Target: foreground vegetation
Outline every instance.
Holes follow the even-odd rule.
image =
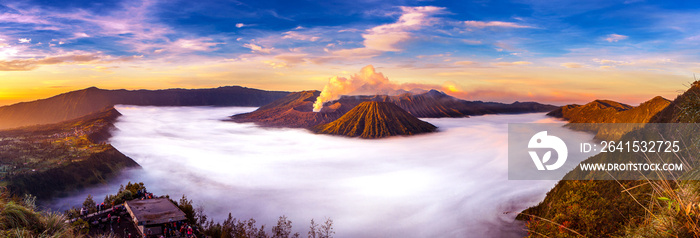
[[[37,237],[56,238],[73,238],[86,237],[76,225],[67,222],[68,220],[64,214],[53,212],[46,212],[38,211],[35,203],[36,197],[29,195],[22,197],[11,197],[7,191],[3,189],[0,193],[0,237],[17,238]],[[100,237],[113,237],[111,236],[97,236]]]
[[[700,180],[700,169],[698,155],[700,136],[694,133],[688,133],[689,137],[684,138],[685,151],[675,154],[683,163],[684,168],[691,168],[680,175],[656,174],[663,179],[657,180],[629,180],[625,181],[607,180],[562,180],[549,192],[543,202],[522,212],[517,218],[528,221],[527,227],[530,237],[700,237]],[[678,97],[667,107],[652,118],[649,122],[664,123],[700,123],[700,82],[696,81],[691,85],[690,89]],[[587,159],[593,161],[609,155],[598,155]],[[580,171],[573,171],[566,176],[577,174],[581,177]]]
[[[63,213],[39,211],[35,203],[36,197],[29,195],[21,197],[13,196],[5,189],[0,189],[0,237],[17,238],[37,237],[54,238],[68,238],[99,237],[110,238],[119,236],[109,233],[102,234],[89,231],[90,227],[87,222],[81,219],[78,208],[73,208]],[[230,212],[228,218],[222,222],[214,222],[204,215],[201,209],[196,209],[193,202],[183,195],[178,201],[169,199],[186,214],[187,222],[195,228],[197,237],[230,238],[284,238],[297,237],[320,238],[332,238],[335,233],[332,219],[327,219],[322,223],[317,223],[312,219],[306,235],[292,232],[292,221],[288,220],[286,216],[279,217],[277,223],[268,230],[265,225],[258,226],[253,218],[245,220],[233,218]],[[138,191],[146,188],[143,183],[130,183],[125,186],[121,186],[117,194],[106,196],[104,202],[108,208],[135,198]],[[97,204],[92,196],[88,196],[82,206],[92,212],[97,212]],[[170,198],[166,195],[161,197]]]
[[[312,219],[310,224],[308,233],[304,236],[298,233],[292,233],[292,221],[288,220],[286,216],[279,217],[277,224],[273,225],[270,230],[267,230],[265,225],[258,226],[255,219],[238,219],[233,217],[230,212],[227,219],[222,222],[216,222],[208,218],[203,212],[201,207],[195,207],[194,202],[190,200],[184,195],[177,201],[171,199],[169,195],[164,195],[163,198],[167,198],[185,213],[186,222],[193,227],[197,237],[228,238],[282,238],[297,237],[320,238],[332,238],[334,233],[333,222],[329,217],[322,223],[318,223]],[[121,186],[116,195],[107,195],[104,199],[105,209],[125,202],[137,198],[138,191],[145,191],[147,187],[142,183],[133,183],[129,182],[126,186]],[[76,221],[72,224],[73,229],[81,232],[87,234],[87,222],[83,221],[80,216],[79,207],[75,207],[66,211],[64,216],[69,219]],[[88,195],[82,205],[90,213],[97,212],[97,203],[91,195]],[[102,234],[109,237],[112,234]]]

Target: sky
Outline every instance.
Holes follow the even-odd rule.
[[[506,102],[535,101],[556,104],[583,103],[596,99],[610,99],[635,105],[658,95],[671,99],[687,88],[700,68],[700,1],[576,1],[521,0],[499,1],[382,1],[365,0],[343,1],[188,1],[170,0],[56,1],[40,0],[8,1],[0,0],[0,105],[49,97],[56,94],[93,86],[109,89],[203,88],[234,85],[271,90],[297,91],[323,89],[332,77],[350,77],[369,64],[395,84],[432,86],[462,99]]]

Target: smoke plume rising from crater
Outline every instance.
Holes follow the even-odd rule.
[[[360,72],[353,75],[348,78],[337,76],[331,77],[314,104],[313,112],[318,112],[322,109],[325,102],[332,101],[338,99],[343,95],[396,95],[407,92],[417,92],[435,89],[444,91],[448,93],[464,93],[455,82],[446,82],[442,85],[411,83],[403,83],[403,84],[392,82],[382,72],[376,72],[375,68],[371,65],[367,65],[360,70]]]

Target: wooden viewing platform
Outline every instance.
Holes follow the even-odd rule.
[[[150,229],[152,236],[157,236],[163,233],[163,225],[167,223],[187,220],[186,219],[185,213],[181,210],[167,198],[156,198],[152,199],[138,200],[127,201],[125,204],[126,209],[131,216],[134,222],[142,236],[147,237],[148,230]]]

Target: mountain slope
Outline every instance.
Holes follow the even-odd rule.
[[[680,95],[665,108],[653,117],[650,121],[656,123],[696,123],[700,122],[700,81],[695,81],[687,91]]]
[[[345,111],[337,112],[334,110],[326,110],[317,113],[312,111],[314,102],[319,95],[321,91],[301,91],[290,94],[267,105],[261,107],[255,111],[249,113],[239,114],[231,116],[231,120],[237,122],[254,122],[262,126],[277,127],[305,128],[309,128],[313,126],[330,122],[342,116]]]
[[[61,94],[50,98],[0,107],[0,129],[12,128],[31,125],[55,123],[76,118],[100,111],[117,104],[165,106],[201,106],[205,105],[218,106],[259,106],[267,104],[288,94],[288,92],[282,92],[266,91],[235,86],[206,89],[189,89],[145,90],[104,90],[93,87]]]
[[[136,162],[121,153],[105,142],[109,137],[113,124],[121,114],[112,107],[105,110],[79,118],[54,124],[24,127],[16,129],[0,131],[0,166],[4,167],[0,177],[3,183],[13,194],[20,195],[24,193],[29,193],[41,198],[48,198],[58,193],[99,183],[115,175],[124,168],[139,166]]]
[[[343,136],[367,138],[367,139],[378,138],[400,135],[413,135],[423,133],[432,132],[436,130],[436,126],[420,120],[406,111],[402,109],[393,103],[368,101],[359,104],[341,117],[333,122],[313,127],[311,130],[317,133],[324,134],[343,135]]]
[[[678,236],[676,232],[683,229],[665,229],[670,224],[684,225],[672,216],[649,213],[662,211],[667,207],[674,214],[696,214],[685,212],[678,212],[675,207],[683,207],[673,194],[668,194],[659,188],[658,183],[669,183],[674,187],[697,184],[690,181],[698,179],[692,175],[698,171],[697,146],[684,144],[679,153],[667,154],[651,154],[649,163],[655,163],[659,160],[676,161],[665,158],[679,156],[685,159],[684,164],[696,169],[684,171],[677,181],[661,181],[657,183],[651,180],[592,180],[590,175],[594,172],[575,169],[567,173],[566,177],[578,180],[561,180],[549,191],[543,201],[519,214],[518,219],[528,221],[527,226],[530,234],[553,237],[580,237],[562,228],[563,226],[579,233],[586,237],[641,237],[634,232],[639,232],[649,237],[694,237],[688,234]],[[698,122],[700,107],[700,82],[695,82],[688,90],[655,114],[653,112],[664,104],[658,97],[644,103],[636,108],[642,108],[645,103],[650,103],[647,115],[653,114],[645,123],[679,123]],[[627,153],[601,153],[587,159],[582,163],[606,163],[612,161],[630,161]],[[698,141],[697,132],[685,131],[677,135],[685,139],[679,141]],[[690,196],[697,197],[697,188],[679,191]],[[625,138],[647,129],[626,133],[620,141],[631,141]],[[664,207],[653,207],[661,198],[669,200],[660,203]],[[648,222],[649,218],[661,218],[664,222]],[[637,171],[627,171],[631,173],[640,173]],[[665,140],[677,140],[669,137]],[[687,199],[694,204],[695,200]],[[655,234],[656,229],[662,230]]]
[[[583,131],[588,131],[596,133],[596,138],[604,140],[617,140],[626,133],[641,127],[646,123],[650,122],[654,116],[667,107],[671,103],[667,99],[657,96],[635,107],[613,101],[605,100],[596,100],[584,105],[569,105],[561,107],[546,115],[567,119],[570,123],[566,125],[571,129]],[[613,125],[599,123],[624,123]]]
[[[464,117],[472,115],[480,115],[498,113],[517,113],[550,111],[556,108],[555,106],[541,104],[532,102],[507,104],[491,102],[467,101],[455,98],[435,90],[424,93],[416,94],[407,93],[396,96],[377,95],[371,96],[343,96],[338,100],[325,103],[321,111],[316,113],[312,111],[314,102],[320,93],[319,91],[307,91],[292,93],[287,96],[272,103],[264,106],[253,112],[235,115],[230,118],[237,122],[255,122],[262,126],[279,127],[308,128],[336,120],[356,106],[366,101],[387,102],[394,104],[416,117]]]
[[[578,105],[574,104],[560,107],[546,115],[565,119],[572,123],[645,123],[650,122],[651,118],[669,105],[670,101],[662,97],[658,96],[643,103],[636,107],[608,100],[596,100],[584,105]]]

